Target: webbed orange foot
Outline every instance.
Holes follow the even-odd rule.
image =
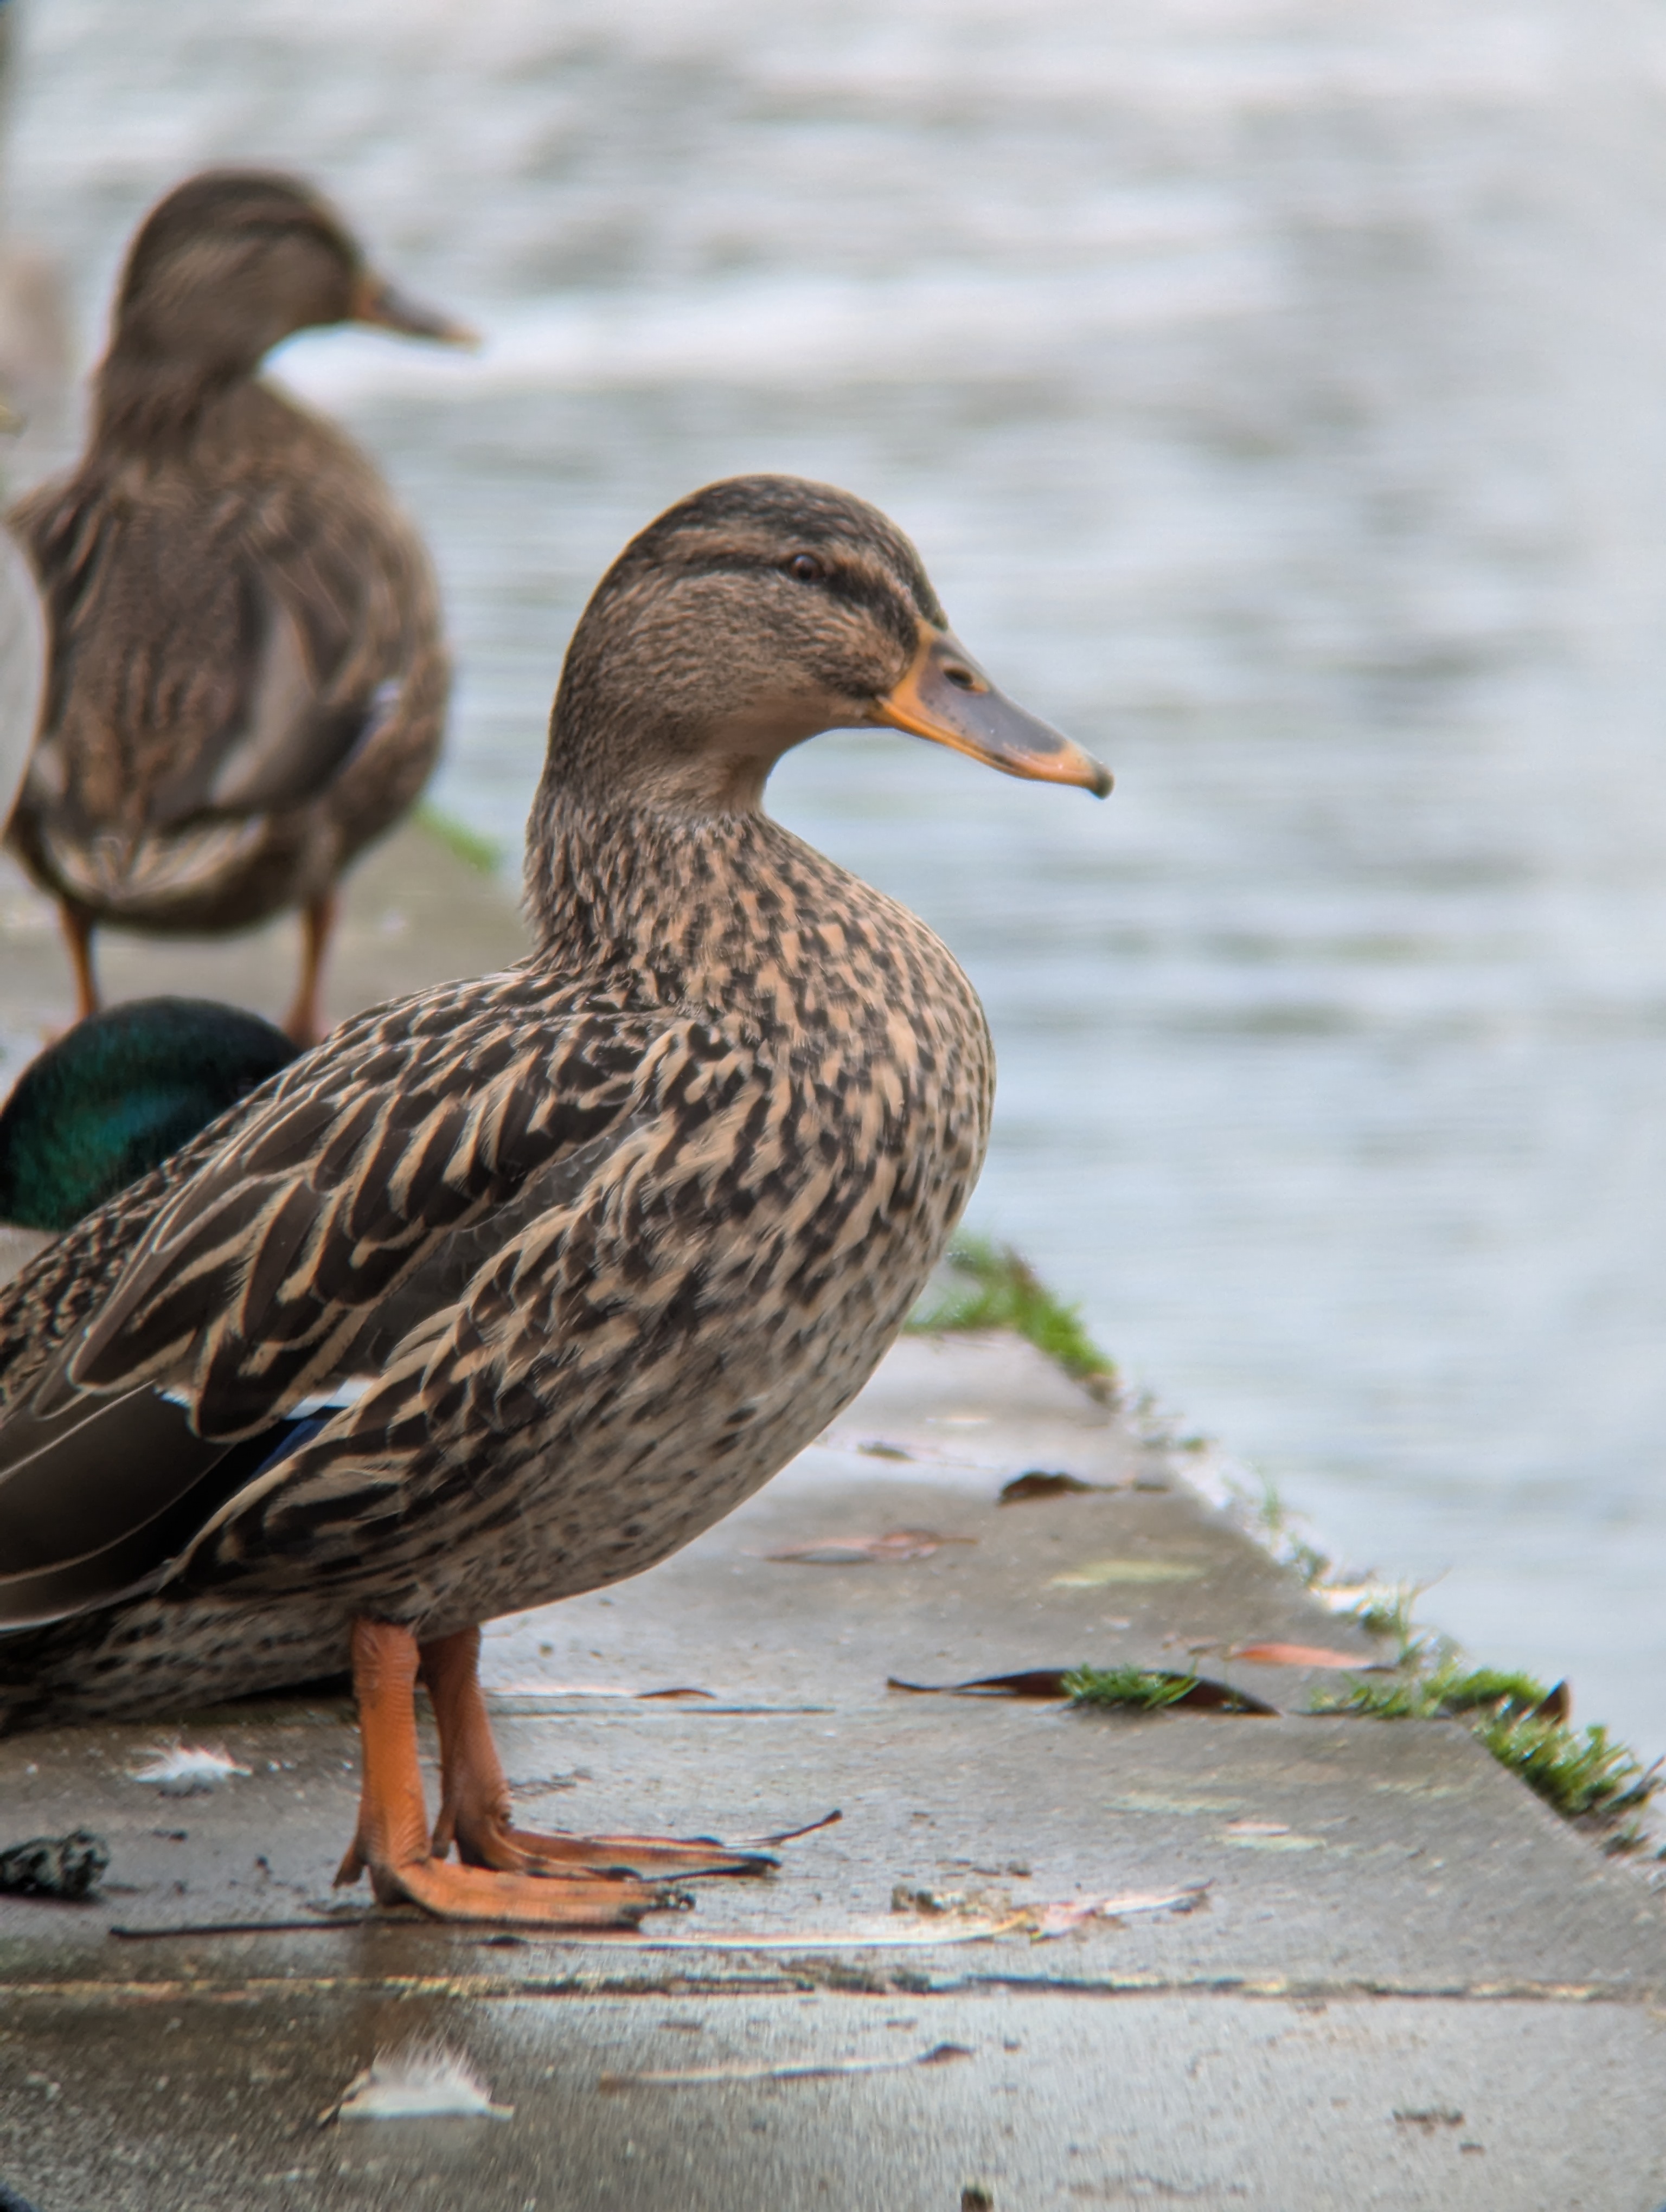
[[[465,1864],[510,1875],[564,1879],[575,1873],[632,1875],[651,1878],[765,1875],[780,1863],[757,1848],[731,1848],[715,1838],[626,1834],[548,1834],[518,1829],[512,1821],[508,1786],[499,1760],[477,1676],[479,1632],[469,1629],[421,1646],[421,1676],[433,1704],[439,1734],[442,1771],[442,1806],[431,1842],[435,1857],[444,1859],[454,1842]]]
[[[414,1699],[420,1653],[408,1630],[362,1620],[354,1625],[353,1656],[364,1764],[360,1812],[355,1838],[336,1876],[338,1884],[352,1882],[368,1870],[379,1903],[411,1902],[447,1920],[558,1929],[634,1928],[646,1913],[667,1899],[641,1881],[578,1866],[567,1872],[532,1875],[521,1869],[449,1864],[431,1851],[418,1759]]]
[[[633,1881],[582,1875],[555,1879],[485,1870],[429,1857],[414,1864],[372,1871],[379,1902],[410,1901],[442,1919],[558,1929],[635,1928],[646,1913],[665,1902],[655,1889]]]
[[[611,1834],[541,1833],[516,1828],[501,1813],[475,1808],[467,1812],[449,1808],[432,1841],[435,1855],[443,1855],[453,1838],[464,1863],[515,1874],[557,1875],[577,1869],[597,1873],[623,1873],[651,1879],[711,1875],[763,1875],[775,1870],[780,1861],[767,1852],[730,1849],[716,1838]]]

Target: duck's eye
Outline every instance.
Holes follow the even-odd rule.
[[[830,573],[827,564],[814,554],[801,552],[790,557],[785,565],[787,573],[797,580],[809,584],[825,580]]]

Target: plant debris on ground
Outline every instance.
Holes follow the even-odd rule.
[[[951,1279],[939,1296],[917,1308],[908,1325],[915,1332],[956,1332],[1007,1328],[1025,1338],[1102,1400],[1109,1400],[1117,1386],[1115,1363],[1091,1341],[1080,1321],[1079,1309],[1063,1303],[1043,1284],[1029,1264],[1013,1249],[982,1238],[966,1237],[955,1243],[946,1257]]]
[[[1456,1718],[1466,1721],[1493,1755],[1563,1816],[1603,1830],[1609,1850],[1633,1849],[1644,1840],[1637,1816],[1662,1786],[1662,1761],[1648,1767],[1598,1724],[1573,1728],[1566,1684],[1547,1687],[1523,1673],[1468,1667],[1450,1641],[1420,1627],[1414,1614],[1420,1588],[1346,1587],[1333,1562],[1302,1534],[1271,1481],[1262,1480],[1258,1492],[1237,1487],[1237,1514],[1278,1562],[1297,1573],[1314,1593],[1369,1633],[1395,1642],[1397,1672],[1319,1694],[1309,1710],[1361,1714],[1382,1719]],[[1060,1302],[1018,1253],[986,1239],[965,1237],[950,1249],[947,1282],[917,1308],[908,1326],[919,1332],[1006,1328],[1022,1335],[1105,1401],[1117,1389],[1116,1364],[1086,1334],[1077,1308]],[[891,1680],[891,1688],[946,1694],[1043,1698],[1066,1694],[1077,1705],[1150,1711],[1190,1705],[1251,1713],[1276,1710],[1224,1685],[1157,1670],[1082,1668],[1035,1670],[954,1684],[927,1685]],[[1001,1503],[1061,1494],[1076,1487],[1078,1479],[1036,1471],[1008,1486]],[[1242,1647],[1232,1655],[1274,1664],[1320,1663],[1319,1647]],[[1327,1653],[1325,1664],[1361,1666],[1359,1659]]]
[[[1278,1709],[1251,1693],[1195,1674],[1124,1667],[1109,1669],[1081,1667],[1036,1668],[950,1683],[925,1684],[888,1676],[888,1688],[916,1694],[1070,1701],[1073,1705],[1151,1711],[1171,1706],[1261,1716],[1275,1716]]]
[[[1197,1674],[1144,1669],[1131,1666],[1105,1668],[1085,1665],[1067,1672],[1062,1680],[1065,1692],[1075,1706],[1144,1711],[1180,1707],[1275,1717],[1278,1709],[1249,1692]]]

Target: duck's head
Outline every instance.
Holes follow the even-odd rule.
[[[250,374],[272,346],[302,330],[357,322],[443,343],[471,343],[472,334],[448,319],[403,297],[370,268],[361,246],[328,202],[301,181],[273,173],[224,170],[202,173],[172,190],[148,215],[132,242],[118,291],[106,380],[112,368],[172,366],[185,382],[221,381]]]
[[[297,1055],[292,1041],[257,1016],[222,1004],[164,997],[120,1004],[80,1021],[29,1064],[0,1110],[0,1222],[58,1234],[155,1166]]]
[[[1079,786],[1102,797],[1111,788],[1110,773],[1066,738],[1004,697],[954,636],[914,546],[879,511],[842,490],[792,477],[753,475],[715,483],[672,507],[629,544],[601,581],[576,628],[554,705],[543,802],[558,807],[563,794],[692,819],[757,811],[772,765],[789,748],[827,729],[885,725],[935,741],[1015,776]]]

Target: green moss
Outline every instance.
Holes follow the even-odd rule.
[[[1147,1711],[1155,1710],[1174,1704],[1195,1687],[1196,1674],[1143,1669],[1128,1666],[1104,1669],[1085,1665],[1069,1671],[1063,1678],[1063,1688],[1075,1705]]]
[[[1517,1774],[1556,1810],[1569,1819],[1593,1817],[1605,1823],[1643,1807],[1658,1785],[1655,1769],[1645,1770],[1628,1748],[1611,1742],[1606,1729],[1595,1724],[1578,1731],[1566,1723],[1497,1708],[1476,1724],[1475,1731],[1494,1757]]]
[[[1544,1685],[1523,1672],[1483,1668],[1453,1674],[1444,1695],[1444,1710],[1453,1713],[1485,1710],[1522,1716],[1538,1712],[1553,1693]]]
[[[1631,1751],[1613,1742],[1600,1724],[1579,1729],[1541,1711],[1553,1694],[1541,1682],[1519,1671],[1466,1668],[1450,1649],[1431,1666],[1414,1664],[1393,1680],[1358,1680],[1316,1698],[1312,1710],[1356,1713],[1383,1720],[1465,1718],[1490,1753],[1562,1815],[1608,1826],[1645,1806],[1658,1785],[1656,1768],[1645,1769]]]
[[[505,858],[503,849],[496,842],[483,836],[429,802],[423,802],[416,811],[417,824],[473,872],[495,877],[499,872]]]
[[[919,1332],[955,1332],[1006,1328],[1019,1334],[1101,1397],[1108,1397],[1116,1387],[1116,1365],[1087,1336],[1076,1307],[1066,1305],[1043,1285],[1029,1265],[1013,1249],[969,1237],[958,1243],[948,1254],[949,1282],[938,1296],[923,1301],[909,1321],[909,1329]]]

